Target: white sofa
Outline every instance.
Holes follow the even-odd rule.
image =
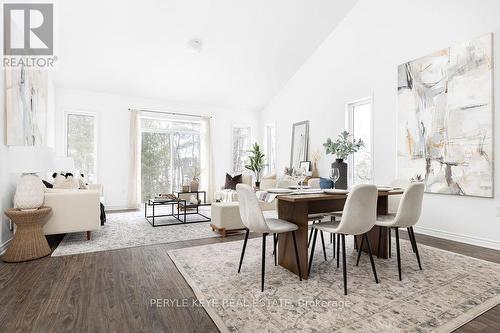
[[[100,224],[100,200],[102,191],[100,186],[94,186],[89,189],[45,189],[44,206],[51,207],[53,212],[43,226],[43,230],[45,235],[79,232],[87,232],[87,239],[90,239],[91,231],[99,230]]]

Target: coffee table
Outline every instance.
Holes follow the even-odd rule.
[[[186,205],[186,201],[178,198],[154,198],[148,200],[144,203],[145,207],[144,211],[145,215],[145,219],[154,227],[181,224],[186,223],[186,211],[181,213],[179,205]],[[155,220],[162,217],[173,217],[179,221],[175,223],[168,223],[156,224]],[[154,208],[159,206],[171,206],[171,214],[157,214],[158,210]],[[148,215],[148,207],[151,207],[152,215]],[[174,211],[177,209],[177,212]]]
[[[192,220],[188,223],[210,222],[211,218],[199,212],[199,207],[210,206],[211,204],[206,202],[206,191],[177,191],[179,192],[174,192],[180,200],[185,202],[181,203],[177,206],[184,211],[185,215],[197,215],[202,218],[196,220]],[[190,195],[195,195],[198,202],[201,202],[196,204],[189,202],[191,201],[184,199],[185,200],[180,199]],[[200,195],[203,195],[203,201],[200,200]],[[193,211],[187,211],[191,209]]]

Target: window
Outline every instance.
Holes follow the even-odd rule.
[[[251,126],[247,125],[233,125],[232,130],[232,154],[233,158],[232,163],[233,172],[236,173],[242,172],[246,169],[244,167],[248,156],[248,152],[251,148]]]
[[[141,197],[143,202],[161,193],[170,193],[181,189],[183,183],[190,181],[195,175],[199,177],[200,167],[200,149],[201,123],[174,119],[160,118],[141,118],[141,134],[142,138],[141,147]]]
[[[349,181],[351,185],[366,183],[371,183],[373,180],[373,171],[372,142],[372,98],[366,98],[355,102],[347,104],[347,130],[353,135],[355,139],[362,139],[365,145],[366,146],[356,153],[352,154],[349,158],[349,163],[352,167],[349,168]]]
[[[265,126],[264,149],[264,153],[266,156],[266,165],[267,163],[266,172],[268,175],[276,171],[276,128],[274,124],[270,124]]]
[[[66,155],[74,159],[75,168],[80,172],[85,174],[90,182],[97,182],[97,123],[95,114],[81,112],[83,113],[66,113]]]

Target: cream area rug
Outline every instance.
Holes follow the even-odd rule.
[[[53,252],[51,256],[59,256],[101,251],[112,250],[124,248],[175,242],[180,241],[213,237],[217,237],[220,235],[212,231],[210,227],[210,222],[153,227],[145,220],[143,211],[136,212],[116,213],[107,214],[107,220],[104,226],[101,226],[99,230],[92,232],[91,240],[86,240],[86,232],[66,234],[62,241]],[[170,217],[160,218],[154,223],[172,223],[177,221]],[[210,207],[203,207],[203,214],[210,217]],[[192,215],[187,220],[192,220],[196,217]]]
[[[375,259],[380,283],[375,285],[367,253],[362,255],[359,266],[355,267],[356,253],[353,249],[352,238],[346,239],[348,280],[348,296],[343,295],[342,260],[338,270],[332,258],[332,245],[327,246],[328,262],[324,260],[318,243],[309,280],[300,282],[297,276],[279,266],[275,265],[270,251],[266,257],[265,292],[260,292],[261,239],[252,239],[248,241],[246,253],[240,274],[236,274],[243,241],[223,243],[173,250],[168,253],[179,270],[191,287],[202,305],[222,332],[351,332],[450,332],[500,303],[500,265],[425,246],[419,245],[423,269],[420,271],[409,242],[401,239],[403,280],[399,282],[395,252],[391,259]],[[217,265],[206,264],[207,255],[216,259]],[[272,251],[272,242],[266,247]]]

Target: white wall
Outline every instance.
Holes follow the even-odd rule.
[[[500,46],[500,1],[494,0],[422,0],[418,1],[402,0],[360,0],[347,16],[265,109],[261,112],[261,124],[277,121],[278,164],[279,170],[289,163],[291,128],[292,122],[310,120],[310,151],[321,147],[326,138],[336,136],[345,126],[345,103],[361,98],[373,95],[374,101],[374,175],[376,183],[386,183],[396,177],[396,143],[397,65],[454,44],[462,42],[489,32],[494,32],[494,44]],[[491,247],[500,248],[500,218],[496,217],[496,207],[500,207],[498,196],[491,199],[425,194],[424,209],[419,230],[421,232]],[[320,164],[320,171],[323,176],[327,175],[328,166],[333,158],[329,156],[323,158]],[[499,131],[500,117],[495,117],[495,130]],[[495,174],[500,175],[500,163],[496,163]],[[497,175],[495,185],[498,194],[500,179]],[[500,64],[500,53],[496,53],[494,61]],[[499,97],[500,85],[495,86],[495,95]],[[497,66],[494,76],[498,77],[499,71]],[[497,135],[495,145],[499,144]]]
[[[154,100],[129,96],[70,89],[56,88],[56,151],[58,155],[65,155],[64,138],[64,114],[66,110],[76,110],[96,112],[99,120],[98,157],[98,181],[104,185],[106,205],[108,209],[119,208],[125,208],[127,204],[129,169],[129,107],[195,114],[213,115],[214,163],[216,186],[223,184],[225,173],[231,169],[231,123],[250,123],[253,127],[254,138],[258,138],[259,134],[257,126],[258,113],[241,110],[230,110],[216,107],[168,101]]]
[[[8,148],[5,144],[5,121],[6,117],[5,106],[5,72],[3,69],[0,73],[0,103],[2,110],[2,114],[0,117],[0,215],[1,213],[0,222],[0,252],[5,250],[7,243],[11,238],[12,234],[9,228],[9,220],[3,213],[5,209],[12,207],[12,200],[15,187],[13,177],[7,172],[8,152]]]

